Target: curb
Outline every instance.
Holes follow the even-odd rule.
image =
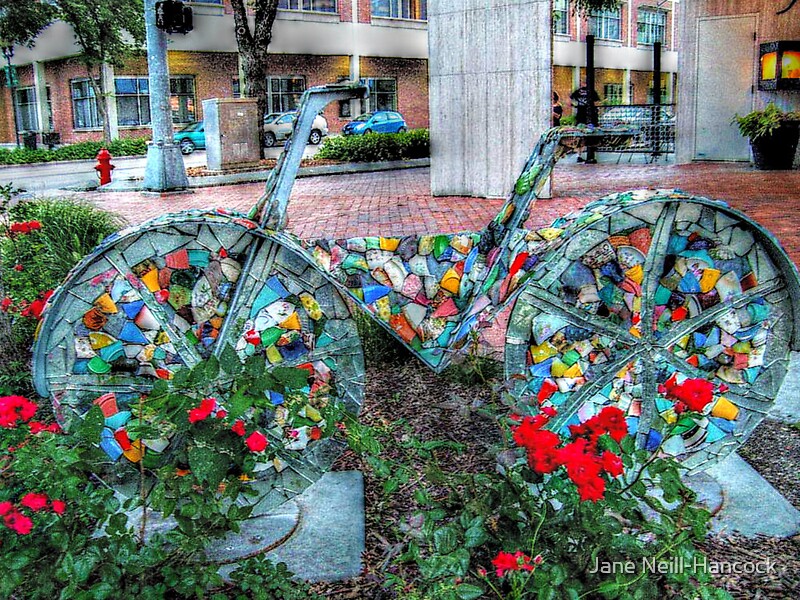
[[[399,161],[393,161],[362,163],[347,163],[339,165],[324,165],[313,167],[305,167],[298,170],[297,178],[332,175],[363,173],[430,167],[430,158],[422,158]],[[214,187],[251,183],[263,182],[267,180],[272,170],[221,175],[194,177],[189,177],[189,188]],[[144,191],[141,187],[142,179],[113,182],[105,186],[86,189],[81,191],[116,192]]]

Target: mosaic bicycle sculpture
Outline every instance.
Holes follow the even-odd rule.
[[[282,441],[285,453],[261,474],[288,498],[316,480],[332,463],[337,444],[319,432],[331,427],[320,411],[333,397],[357,414],[363,397],[364,369],[359,338],[344,297],[371,316],[432,369],[440,372],[467,343],[469,333],[513,304],[505,345],[506,372],[522,405],[558,407],[557,428],[583,423],[609,404],[622,408],[639,446],[681,457],[692,471],[704,468],[739,446],[767,413],[787,372],[789,352],[800,340],[793,299],[800,297],[800,283],[793,264],[769,232],[723,203],[670,190],[644,190],[612,194],[533,232],[523,228],[535,198],[558,159],[588,142],[623,143],[631,132],[562,127],[550,131],[539,141],[501,212],[482,232],[302,241],[284,230],[289,196],[304,146],[289,142],[261,197],[249,215],[194,211],[165,216],[110,236],[75,269],[49,302],[36,348],[34,371],[38,393],[51,397],[58,418],[67,424],[98,403],[107,419],[100,445],[113,461],[136,461],[167,448],[170,439],[134,440],[126,428],[135,404],[160,379],[170,379],[178,369],[233,350],[241,361],[257,355],[269,369],[304,369],[308,375],[292,389],[269,393],[274,408],[270,435]],[[294,139],[307,140],[313,117],[329,102],[363,95],[364,87],[343,85],[314,88],[304,94]],[[683,414],[675,402],[675,389],[691,384],[705,398],[702,419]]]

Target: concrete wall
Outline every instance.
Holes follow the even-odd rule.
[[[430,102],[432,158],[431,183],[434,195],[468,195],[482,197],[506,197],[539,135],[549,126],[551,89],[551,22],[550,0],[432,0],[429,4]]]
[[[758,47],[761,43],[779,40],[800,40],[800,2],[784,15],[776,15],[777,11],[788,5],[790,1],[760,0],[697,0],[693,2],[684,2],[681,17],[679,42],[681,49],[679,68],[681,76],[678,99],[679,106],[676,139],[676,161],[685,163],[693,160],[695,144],[695,102],[714,103],[714,98],[696,98],[697,78],[697,54],[698,18],[745,15],[756,15],[757,22],[756,39],[753,43],[755,48],[752,70],[753,89],[752,108],[762,108],[771,100],[786,110],[800,110],[800,92],[763,92],[757,90],[758,76]],[[799,151],[795,164],[800,160]]]

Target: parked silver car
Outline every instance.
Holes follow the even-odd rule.
[[[265,125],[265,147],[273,147],[278,141],[283,141],[289,138],[292,132],[297,116],[296,110],[282,113],[271,113],[266,116],[264,121]],[[313,145],[319,144],[323,138],[329,134],[328,124],[325,118],[320,113],[314,120],[308,142]]]

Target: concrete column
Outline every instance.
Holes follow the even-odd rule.
[[[572,87],[570,91],[575,90],[582,86],[581,73],[581,67],[577,65],[572,67]],[[585,61],[585,58],[581,59]]]
[[[667,92],[666,103],[670,104],[674,103],[674,91],[675,83],[674,81],[675,77],[675,73],[671,72],[665,73],[666,81],[666,90]]]
[[[156,0],[144,0],[149,80],[149,97],[152,126],[152,141],[148,144],[147,159],[143,187],[147,191],[162,192],[186,189],[189,184],[179,146],[172,142],[173,134],[170,101],[169,74],[167,64],[167,38],[165,32],[155,26],[155,8]]]
[[[551,17],[549,0],[488,0],[479,4],[469,0],[432,0],[429,4],[430,127],[432,160],[431,183],[433,195],[466,195],[482,197],[507,197],[537,138],[549,127],[551,108]]]
[[[44,62],[38,61],[34,61],[32,65],[36,104],[37,116],[40,132],[50,132],[49,121],[50,113],[47,101],[47,89],[45,75]]]
[[[628,67],[623,70],[623,83],[622,81],[623,91],[622,104],[632,104],[631,89],[631,71]]]
[[[361,80],[360,63],[361,56],[358,37],[358,22],[359,14],[358,0],[351,0],[351,29],[352,33],[351,42],[351,52],[349,70],[349,76],[351,81],[357,81]],[[362,107],[362,99],[350,99],[350,113],[352,118],[354,118],[363,112]]]
[[[115,90],[115,71],[113,65],[107,64],[103,64],[101,68],[101,76],[103,80],[103,85],[109,100],[106,102],[107,114],[110,124],[110,129],[111,139],[115,139],[119,138],[119,132],[118,117]]]

